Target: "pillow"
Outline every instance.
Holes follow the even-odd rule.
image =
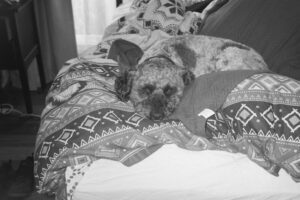
[[[252,47],[262,55],[272,71],[295,78],[300,80],[300,0],[294,0],[285,1],[279,0],[237,0],[230,1],[213,14],[209,15],[201,31],[201,34],[231,39],[245,44]]]
[[[202,20],[202,16],[196,14],[196,15],[187,16],[186,7],[189,2],[181,0],[176,0],[172,1],[166,0],[153,0],[147,1],[135,0],[131,7],[137,10],[138,14],[136,20],[140,22],[144,29],[149,29],[152,31],[158,29],[162,30],[167,33],[171,35],[176,35],[181,33],[180,26],[183,23],[188,23],[188,26],[193,28],[195,32],[199,33],[198,28]],[[185,18],[189,18],[187,22],[185,22]],[[200,23],[197,24],[198,20]],[[202,1],[204,0],[197,0]]]
[[[132,33],[133,29],[132,21],[136,25],[152,31],[158,29],[163,31],[171,35],[176,35],[186,33],[199,34],[204,18],[206,18],[210,10],[215,10],[219,8],[221,4],[224,0],[175,0],[171,1],[167,0],[134,0],[131,5],[131,10],[135,12],[135,14],[125,16],[119,20],[120,29],[125,32]],[[196,12],[192,12],[195,6],[197,7]],[[134,31],[136,31],[138,27],[134,27]]]
[[[133,40],[138,44],[137,39],[145,36],[146,38],[141,40],[149,40],[151,33],[156,32],[156,33],[160,32],[160,35],[170,36],[185,34],[199,34],[202,27],[204,19],[213,11],[219,8],[227,0],[209,0],[208,4],[204,9],[202,13],[197,12],[187,11],[186,7],[190,5],[189,3],[195,3],[207,0],[196,0],[191,2],[187,2],[182,0],[134,0],[131,5],[130,10],[127,14],[105,28],[105,31],[101,43],[98,44],[96,50],[94,50],[93,54],[103,58],[106,58],[108,50],[112,41],[117,38],[125,39],[130,41]],[[162,38],[156,38],[155,41],[156,41]]]

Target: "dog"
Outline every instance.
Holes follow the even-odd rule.
[[[227,39],[198,35],[182,35],[163,40],[150,48],[145,52],[133,43],[120,39],[114,41],[109,52],[108,57],[117,61],[120,68],[120,73],[115,82],[115,88],[117,97],[123,101],[131,100],[137,112],[153,120],[161,120],[167,118],[174,112],[179,103],[185,88],[197,77],[204,74],[220,71],[235,70],[267,70],[268,68],[263,58],[253,49],[240,43]]]

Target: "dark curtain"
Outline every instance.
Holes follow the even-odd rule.
[[[76,44],[74,26],[72,7],[71,0],[36,0],[36,5],[35,7],[39,34],[41,46],[44,69],[47,83],[51,82],[56,75],[59,70],[66,61],[77,56]]]

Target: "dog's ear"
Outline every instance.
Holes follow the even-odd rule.
[[[182,63],[186,68],[191,69],[189,70],[195,69],[197,61],[197,56],[196,52],[192,49],[186,44],[182,43],[178,43],[173,45],[175,51],[177,52],[179,59],[181,59]]]
[[[122,101],[127,102],[129,99],[131,91],[132,85],[132,77],[130,71],[134,71],[136,70],[136,66],[143,55],[143,52],[141,48],[137,45],[131,42],[121,39],[116,39],[112,44],[109,51],[108,56],[109,59],[112,59],[118,62],[120,73],[118,77],[116,78],[115,82],[115,86],[116,96]]]
[[[184,70],[182,74],[182,78],[185,86],[189,85],[195,78],[195,75],[191,71],[187,69],[188,70]]]
[[[111,59],[115,60],[119,64],[121,73],[125,71],[135,70],[135,68],[139,61],[143,55],[144,54],[141,48],[137,45],[131,42],[121,39],[116,39],[112,44],[108,53],[108,58]]]

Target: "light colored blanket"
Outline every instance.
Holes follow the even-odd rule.
[[[128,13],[111,24],[106,29],[102,41],[95,47],[81,55],[81,57],[97,56],[101,58],[106,58],[113,41],[117,39],[123,39],[131,42],[139,46],[144,52],[161,40],[185,34],[199,34],[204,23],[211,10],[217,9],[223,0],[177,0],[173,1],[167,0],[151,0],[144,1],[138,0],[134,0]],[[205,2],[203,1],[210,2],[201,13],[197,12],[186,11],[186,7],[199,2]]]

